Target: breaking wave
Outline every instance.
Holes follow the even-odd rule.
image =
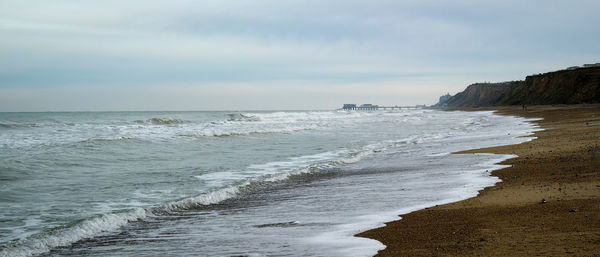
[[[177,119],[170,117],[156,117],[145,120],[137,120],[136,123],[143,124],[163,125],[180,124],[186,122],[183,120]]]
[[[148,215],[147,211],[141,208],[138,208],[131,211],[122,213],[114,213],[106,214],[86,220],[81,221],[72,225],[62,228],[55,229],[48,233],[44,234],[39,234],[23,239],[11,242],[3,247],[0,252],[0,257],[27,256],[32,256],[48,252],[54,248],[68,246],[80,240],[93,237],[100,233],[117,229],[130,222],[136,221],[144,219]]]
[[[107,142],[124,140],[133,139],[136,137],[130,136],[119,136],[115,137],[106,137],[92,138],[85,140],[81,141],[84,142]]]
[[[315,124],[307,124],[305,125],[292,126],[274,127],[236,127],[232,128],[224,127],[209,127],[198,130],[193,131],[183,132],[178,135],[182,136],[203,137],[214,137],[235,136],[255,134],[280,133],[286,133],[304,130],[308,130],[317,129],[319,126]]]
[[[358,149],[350,150],[346,149],[335,152],[327,152],[315,155],[292,158],[284,165],[291,168],[282,169],[282,162],[267,163],[248,168],[263,170],[263,175],[256,177],[256,173],[250,172],[247,178],[242,179],[233,185],[225,186],[219,189],[194,196],[145,208],[137,208],[123,212],[104,214],[63,227],[56,228],[49,232],[37,234],[23,239],[12,241],[0,248],[0,257],[19,256],[32,256],[48,252],[57,247],[65,247],[81,240],[92,238],[102,233],[115,231],[129,223],[143,221],[148,217],[166,215],[174,212],[190,210],[221,203],[226,200],[231,199],[245,192],[303,175],[330,172],[338,166],[357,162],[369,155],[382,151],[388,148],[415,141],[411,139],[392,141],[382,144],[368,145]]]
[[[261,119],[257,117],[257,116],[249,114],[235,113],[229,113],[228,115],[227,113],[228,119],[228,121],[258,121]]]
[[[31,256],[37,255],[48,252],[57,247],[65,247],[81,240],[92,238],[101,233],[114,231],[129,223],[133,222],[142,221],[150,216],[158,216],[180,211],[192,210],[203,206],[207,206],[220,203],[224,201],[235,197],[243,191],[248,190],[262,186],[266,183],[272,183],[287,179],[291,176],[314,171],[314,169],[300,169],[295,172],[273,176],[268,176],[246,181],[237,185],[225,187],[214,191],[201,194],[197,196],[186,198],[156,206],[145,208],[138,208],[125,212],[104,214],[90,219],[84,220],[72,225],[55,229],[47,233],[38,234],[22,239],[10,242],[0,248],[0,257]]]

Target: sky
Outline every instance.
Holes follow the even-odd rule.
[[[414,0],[251,0],[164,0],[0,0],[0,111],[117,111],[140,110],[283,110],[334,109],[345,103],[392,105],[434,104],[441,94],[461,92],[470,83],[520,80],[529,75],[600,61],[600,0],[495,1],[467,0],[445,1]]]

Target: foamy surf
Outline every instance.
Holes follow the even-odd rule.
[[[144,219],[148,214],[146,210],[139,208],[134,210],[122,213],[114,213],[106,214],[93,218],[79,222],[65,228],[57,228],[47,233],[34,235],[27,238],[11,242],[3,246],[0,252],[1,257],[32,256],[48,252],[55,248],[68,246],[80,240],[93,237],[103,232],[112,231],[128,223]]]
[[[177,124],[186,123],[187,121],[170,117],[154,117],[146,120],[136,120],[135,122],[139,124],[147,124],[162,125],[166,125]]]
[[[143,221],[147,216],[166,215],[175,212],[191,210],[201,207],[220,203],[237,196],[243,192],[263,186],[267,183],[277,183],[299,175],[316,173],[326,171],[340,164],[354,163],[374,152],[375,145],[368,145],[359,150],[354,151],[344,150],[333,152],[326,152],[318,154],[291,158],[287,161],[275,162],[249,166],[245,172],[241,172],[233,181],[234,185],[225,187],[209,192],[154,206],[143,208],[138,208],[128,211],[116,213],[109,213],[88,219],[63,228],[56,228],[49,232],[38,234],[19,240],[14,241],[3,246],[0,252],[0,257],[17,256],[33,256],[48,252],[55,248],[69,246],[76,242],[94,237],[106,232],[112,232],[131,222]],[[197,176],[198,179],[203,179],[208,177]],[[215,179],[221,179],[222,175]]]
[[[179,134],[180,136],[201,137],[216,137],[235,136],[239,136],[255,134],[283,133],[287,133],[305,130],[309,130],[318,128],[318,125],[312,124],[297,126],[282,126],[267,128],[258,128],[254,129],[242,128],[218,127],[209,127],[203,128],[199,130],[189,131],[183,132]]]
[[[314,245],[318,247],[332,248],[335,256],[372,256],[376,255],[378,251],[385,249],[385,245],[378,241],[367,238],[357,237],[354,235],[364,231],[385,226],[385,223],[401,219],[400,215],[427,208],[459,201],[477,196],[478,192],[486,187],[492,186],[501,181],[499,178],[489,175],[492,171],[501,169],[510,166],[497,164],[505,160],[518,157],[514,155],[478,154],[474,155],[485,157],[484,161],[477,165],[476,169],[461,171],[463,177],[470,182],[464,186],[452,188],[444,193],[444,196],[439,199],[434,201],[415,203],[411,206],[404,206],[403,208],[391,211],[362,215],[353,218],[351,222],[335,226],[332,231],[328,232],[312,237],[304,239],[307,244]],[[448,178],[440,177],[440,181]],[[426,183],[436,183],[433,180]]]
[[[518,142],[531,132],[527,120],[484,113],[449,113],[426,110],[403,110],[390,112],[351,112],[341,111],[307,112],[173,112],[98,113],[22,114],[0,118],[10,128],[0,127],[0,141],[3,170],[0,191],[1,198],[0,221],[5,229],[0,231],[2,237],[1,256],[30,256],[51,251],[55,255],[78,256],[103,256],[103,244],[119,250],[118,255],[165,255],[192,256],[200,251],[209,255],[291,255],[330,256],[361,255],[382,246],[368,240],[352,238],[353,228],[367,229],[389,213],[397,214],[398,206],[418,206],[449,199],[463,188],[473,191],[478,183],[472,170],[485,156],[456,157],[448,153],[475,147],[484,147]],[[330,244],[312,244],[310,239],[329,233]],[[356,247],[348,252],[332,251],[334,245],[344,245]],[[245,245],[229,244],[232,239]]]

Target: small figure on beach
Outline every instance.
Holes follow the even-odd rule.
[[[526,110],[527,108],[527,104],[523,104],[522,107],[523,110]]]

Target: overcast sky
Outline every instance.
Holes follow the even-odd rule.
[[[529,75],[583,64],[600,62],[600,1],[547,1],[492,1],[470,0],[450,1],[404,0],[327,0],[309,1],[213,0],[208,1],[164,0],[85,0],[1,0],[0,5],[0,111],[179,110],[317,109],[335,109],[346,103],[362,103],[403,105],[434,104],[442,93],[457,93],[474,82],[517,80]]]

